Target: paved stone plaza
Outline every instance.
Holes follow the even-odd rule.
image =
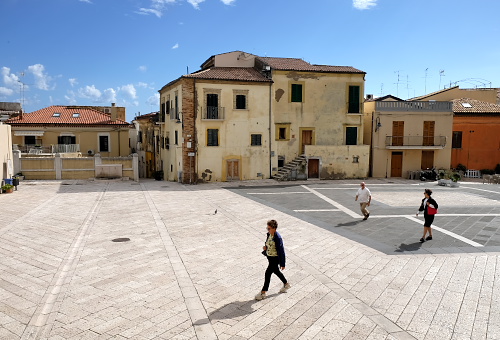
[[[3,339],[374,339],[500,339],[500,185],[461,182],[461,188],[446,188],[430,183],[402,180],[368,180],[367,185],[373,196],[370,219],[362,222],[358,204],[354,200],[359,181],[317,181],[278,183],[271,180],[186,186],[176,183],[146,180],[139,183],[115,181],[24,181],[14,194],[0,195],[0,339]],[[261,287],[267,262],[260,252],[265,239],[266,221],[273,218],[278,221],[287,254],[286,276],[293,287],[285,294],[278,294],[281,282],[273,276],[268,299],[255,302],[254,297]],[[423,217],[415,217],[425,187],[430,187],[440,205],[434,228],[434,240],[420,244]]]

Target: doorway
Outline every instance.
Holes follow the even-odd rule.
[[[308,178],[318,178],[319,180],[319,159],[309,159],[308,162]]]
[[[227,181],[236,180],[240,180],[239,171],[239,160],[235,159],[231,159],[226,161],[227,167]]]
[[[313,145],[313,130],[309,129],[301,129],[301,139],[300,152],[301,154],[305,154],[305,145]]]
[[[391,161],[391,177],[402,177],[402,165],[403,153],[401,152],[392,152]]]

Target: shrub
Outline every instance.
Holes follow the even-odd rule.
[[[484,175],[491,175],[495,174],[495,171],[490,169],[484,169],[480,170],[481,174]]]
[[[467,170],[466,166],[462,164],[458,164],[456,168],[457,171],[461,171],[466,172]]]
[[[496,174],[500,174],[500,164],[497,164],[495,168],[495,172]]]

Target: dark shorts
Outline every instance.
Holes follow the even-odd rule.
[[[424,227],[431,227],[432,224],[434,220],[435,215],[432,215],[424,214]]]

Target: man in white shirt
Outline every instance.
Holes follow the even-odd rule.
[[[360,209],[364,216],[363,220],[367,220],[370,214],[370,212],[365,207],[370,206],[371,200],[371,193],[369,189],[368,189],[363,181],[360,185],[361,187],[357,192],[356,196],[355,201],[358,201],[360,204]]]

